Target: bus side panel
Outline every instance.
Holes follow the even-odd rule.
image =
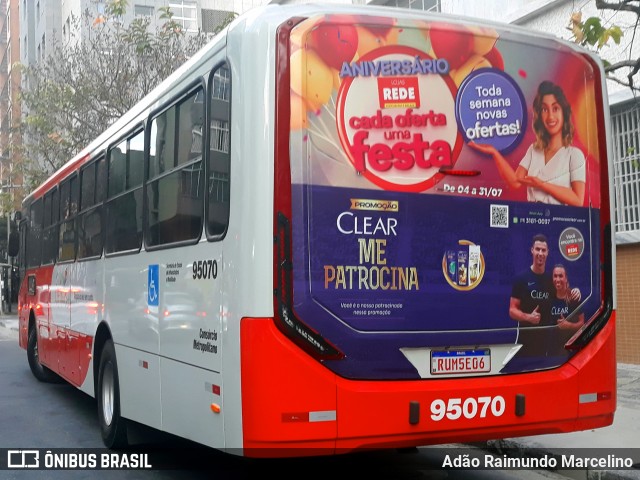
[[[103,287],[105,308],[103,314],[116,349],[116,357],[120,379],[120,400],[123,416],[136,421],[144,422],[157,427],[161,425],[161,399],[159,393],[159,336],[157,315],[151,315],[147,306],[148,258],[146,253],[142,252],[137,255],[123,255],[107,258],[105,262]]]
[[[122,345],[115,344],[118,370],[121,400],[120,404],[122,416],[161,430],[162,424],[160,386],[160,361],[159,356]]]
[[[90,395],[94,395],[93,374],[91,367],[93,343],[98,324],[104,319],[104,270],[105,262],[101,259],[78,261],[69,265],[67,276],[70,284],[67,338],[67,351],[65,364],[61,366],[68,371],[72,382]],[[58,277],[54,274],[54,280]]]
[[[36,323],[36,327],[39,337],[39,355],[41,363],[54,371],[58,372],[58,350],[55,327],[51,325],[50,299],[51,295],[50,285],[53,271],[53,266],[27,271],[25,278],[21,285],[19,293],[19,343],[22,348],[27,349],[30,317],[33,313]],[[32,295],[29,291],[29,283],[32,283],[35,291]]]
[[[580,397],[578,417],[596,417],[600,415],[612,414],[616,407],[617,395],[617,369],[615,333],[616,329],[616,311],[613,311],[611,316],[605,327],[591,342],[585,350],[596,351],[595,358],[591,358],[584,352],[580,355],[576,355],[569,363],[580,371],[579,382],[579,391]]]
[[[287,340],[269,319],[244,319],[241,326],[244,447],[247,456],[292,455],[295,448],[310,447],[304,454],[326,454],[335,441],[335,452],[344,452],[360,448],[398,447],[449,442],[453,436],[458,441],[473,441],[595,428],[611,425],[615,408],[615,395],[599,397],[588,407],[580,403],[585,394],[589,394],[590,384],[615,367],[614,322],[609,322],[598,339],[576,354],[572,362],[552,370],[502,377],[469,378],[465,380],[373,381],[355,381],[335,376]],[[312,423],[310,412],[331,412],[335,421]],[[419,405],[418,421],[410,422],[410,406],[413,401]],[[516,414],[516,395],[524,395],[524,415]],[[576,369],[577,362],[582,363],[581,370]]]
[[[187,364],[164,357],[160,357],[160,367],[163,379],[171,379],[171,382],[162,382],[161,389],[162,407],[163,411],[162,424],[163,430],[214,448],[224,448],[224,426],[221,396],[222,377],[219,373],[197,368]]]
[[[244,454],[248,456],[278,456],[278,451],[282,455],[303,455],[315,452],[322,454],[332,454],[337,434],[336,409],[336,376],[323,366],[303,353],[276,329],[271,319],[243,318],[240,325],[241,344],[242,416],[244,443]]]

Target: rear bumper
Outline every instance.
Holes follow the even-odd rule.
[[[242,406],[244,455],[251,456],[327,455],[368,448],[389,448],[457,442],[467,442],[509,437],[566,432],[603,427],[612,424],[616,398],[615,313],[593,341],[563,366],[552,370],[524,374],[462,379],[382,381],[355,381],[339,377],[302,351],[284,336],[269,318],[243,318],[241,328]]]

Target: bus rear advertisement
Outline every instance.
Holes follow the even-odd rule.
[[[603,68],[599,58],[575,45],[515,27],[399,9],[373,7],[269,5],[242,16],[24,201],[21,229],[20,341],[39,380],[63,378],[96,397],[105,445],[125,446],[128,419],[214,447],[245,456],[327,455],[358,450],[472,441],[598,428],[612,423],[616,402],[614,254],[611,231],[609,119]]]

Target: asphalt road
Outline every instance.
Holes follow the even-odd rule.
[[[565,477],[546,471],[497,471],[493,470],[463,471],[442,469],[444,455],[460,452],[455,445],[435,448],[422,448],[406,452],[393,451],[371,452],[343,456],[266,460],[247,459],[209,449],[203,449],[185,440],[134,424],[129,432],[134,444],[130,452],[151,451],[154,459],[172,468],[163,470],[35,470],[0,470],[0,479],[65,478],[92,479],[112,478],[125,479],[229,479],[294,478],[301,480],[316,478],[340,479],[355,476],[366,479],[514,479],[560,479]],[[109,452],[103,448],[98,425],[95,400],[66,383],[54,384],[39,383],[32,375],[27,364],[26,352],[17,346],[17,332],[0,327],[0,449],[59,448],[99,450],[75,450],[83,452]],[[478,455],[484,455],[481,450],[463,450]]]

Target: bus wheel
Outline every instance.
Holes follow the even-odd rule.
[[[117,365],[114,345],[111,340],[107,340],[103,348],[100,359],[97,389],[97,395],[98,413],[103,441],[106,447],[116,449],[126,447],[128,443],[127,438],[127,431],[126,420],[120,416],[120,407],[119,384]]]
[[[51,370],[41,364],[39,358],[38,346],[37,331],[35,327],[31,327],[29,331],[27,349],[28,362],[31,370],[36,379],[42,382],[55,383],[61,382],[61,378]]]

